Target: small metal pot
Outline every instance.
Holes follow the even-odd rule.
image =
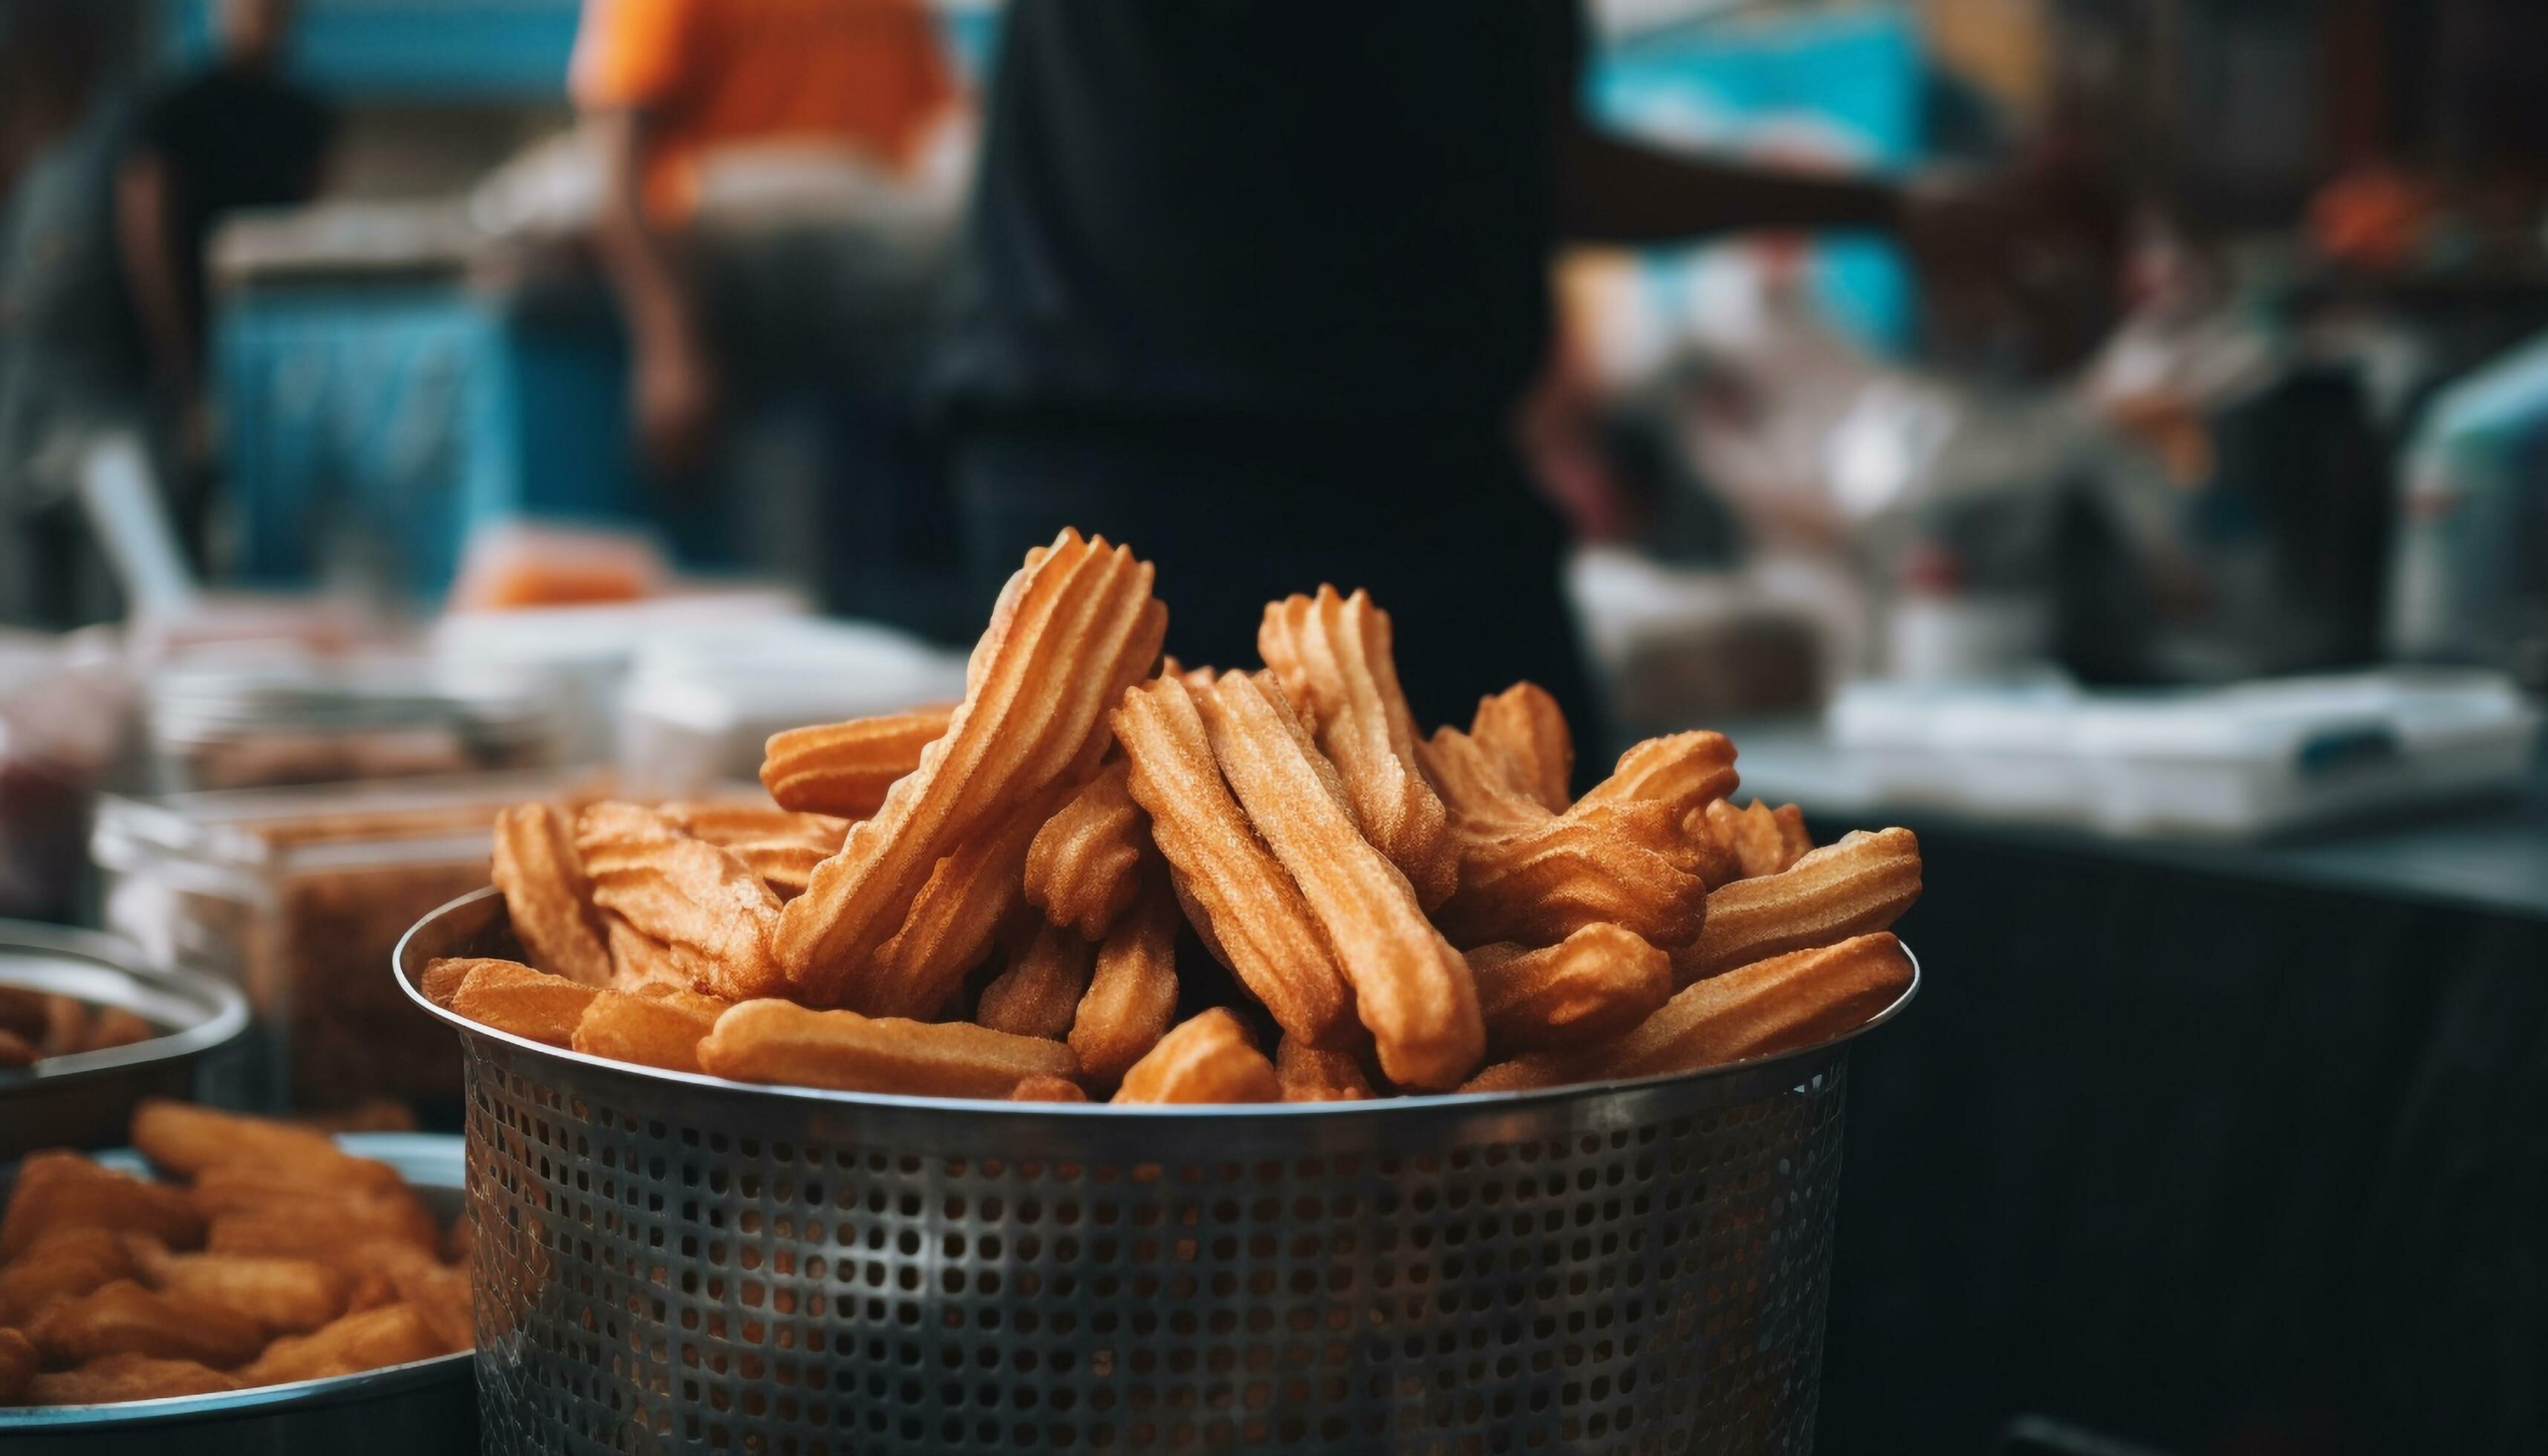
[[[0,921],[0,983],[75,997],[96,1006],[122,1007],[168,1031],[166,1035],[129,1046],[43,1060],[26,1069],[0,1070],[0,1159],[13,1159],[38,1147],[97,1148],[124,1142],[134,1106],[147,1096],[195,1097],[206,1055],[238,1040],[250,1021],[244,998],[238,988],[194,972],[148,967],[132,944],[103,935],[39,924]]]

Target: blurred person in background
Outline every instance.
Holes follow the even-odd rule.
[[[1264,601],[1320,584],[1367,589],[1396,618],[1400,673],[1422,720],[1466,722],[1478,697],[1526,677],[1556,693],[1596,755],[1600,722],[1561,588],[1563,528],[1534,493],[1514,441],[1514,407],[1551,353],[1550,259],[1560,240],[1653,243],[1750,229],[1862,229],[1891,234],[1930,267],[2020,281],[2050,266],[2044,212],[2010,189],[1906,189],[1878,181],[1790,176],[1668,155],[1595,133],[1578,111],[1585,25],[1573,0],[1406,0],[1337,16],[1280,0],[1015,0],[1008,9],[980,177],[940,382],[956,425],[956,480],[975,592],[986,599],[1027,551],[1068,523],[1130,541],[1160,564],[1159,592],[1176,607],[1169,645],[1188,662],[1249,663]]]
[[[290,0],[220,0],[212,7],[214,51],[209,66],[166,83],[145,105],[116,179],[118,247],[148,347],[157,394],[173,424],[170,472],[178,534],[201,562],[212,439],[207,388],[209,241],[222,221],[239,210],[303,204],[317,195],[338,121],[324,101],[281,73],[294,14]]]
[[[918,433],[914,406],[918,356],[961,188],[945,185],[945,164],[962,134],[963,97],[922,0],[587,0],[573,65],[573,95],[599,134],[605,181],[598,243],[630,335],[630,409],[643,465],[677,489],[667,507],[679,530],[724,541],[748,563],[813,586],[831,608],[919,624],[913,562],[955,553],[941,473]]]
[[[55,629],[100,620],[120,609],[111,574],[82,513],[78,476],[84,446],[103,431],[135,425],[145,411],[149,370],[115,251],[114,171],[131,129],[133,95],[127,81],[136,31],[133,7],[110,0],[0,0],[0,622]]]

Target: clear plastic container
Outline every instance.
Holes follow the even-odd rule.
[[[492,820],[507,804],[534,798],[581,801],[599,789],[597,781],[556,774],[528,774],[101,800],[91,846],[102,876],[105,925],[139,946],[151,963],[210,973],[241,987],[256,1017],[250,1095],[272,1107],[334,1108],[372,1097],[427,1102],[457,1095],[460,1077],[447,1035],[411,1007],[380,968],[405,930],[427,911],[488,882]]]

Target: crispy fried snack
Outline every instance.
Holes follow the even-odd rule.
[[[1447,811],[1418,763],[1418,733],[1395,668],[1390,617],[1360,589],[1347,598],[1323,584],[1315,595],[1295,595],[1267,605],[1257,634],[1260,653],[1336,772],[1347,806],[1365,838],[1404,872],[1427,911],[1445,901],[1455,885],[1458,862]]]
[[[124,1234],[103,1228],[57,1227],[38,1240],[29,1250],[0,1268],[0,1323],[24,1325],[59,1300],[81,1297],[114,1280],[136,1277],[136,1263]]]
[[[981,990],[973,1019],[985,1028],[1011,1035],[1065,1040],[1090,982],[1096,948],[1069,928],[1040,922],[1015,948],[1008,966]]]
[[[1127,789],[1150,816],[1152,838],[1168,864],[1177,897],[1205,944],[1266,1008],[1287,1036],[1310,1045],[1330,1045],[1354,1032],[1352,998],[1322,930],[1298,885],[1253,829],[1223,779],[1197,702],[1196,690],[1179,679],[1166,678],[1127,692],[1112,719],[1130,767]]]
[[[428,1001],[447,1010],[471,971],[482,961],[476,957],[441,957],[430,961],[417,983],[417,988]]]
[[[505,900],[512,927],[536,967],[580,984],[598,986],[607,983],[611,962],[593,912],[592,890],[565,813],[551,803],[530,802],[513,805],[499,814],[494,827],[493,878]]]
[[[36,1375],[27,1385],[24,1398],[27,1405],[45,1407],[100,1405],[228,1392],[244,1389],[244,1382],[190,1359],[163,1359],[135,1353],[105,1356],[70,1371]]]
[[[1725,879],[1712,881],[1711,889],[1733,879],[1781,873],[1814,849],[1798,806],[1791,804],[1772,810],[1756,798],[1748,808],[1737,810],[1728,799],[1709,800],[1698,813],[1684,821],[1684,830],[1705,841],[1720,859],[1729,864],[1732,873]]]
[[[695,956],[687,960],[671,946],[635,928],[622,916],[603,910],[600,917],[613,967],[610,987],[617,990],[629,991],[660,984],[689,989],[696,978],[691,968]]]
[[[1520,1050],[1586,1046],[1612,1039],[1632,1029],[1669,1000],[1675,986],[1669,955],[1615,925],[1594,924],[1580,929],[1559,945],[1539,950],[1508,944],[1481,947],[1468,955],[1491,1043],[1500,1047]]]
[[[251,1387],[332,1377],[429,1358],[449,1351],[417,1309],[406,1304],[394,1304],[343,1317],[308,1334],[277,1339],[239,1373]]]
[[[570,1046],[576,1025],[599,990],[512,962],[486,959],[474,965],[453,997],[449,1010],[490,1028],[561,1047]]]
[[[775,999],[741,1003],[725,1013],[699,1050],[700,1065],[709,1073],[736,1080],[851,1090],[955,1097],[1005,1098],[1020,1080],[1033,1075],[1073,1076],[1079,1068],[1067,1046],[1040,1039],[1010,1036],[964,1023],[926,1024],[896,1019],[871,1019],[849,1011],[817,1011]]]
[[[1151,841],[1146,817],[1128,789],[1129,764],[1120,761],[1107,766],[1058,810],[1035,835],[1024,868],[1026,899],[1056,925],[1073,927],[1089,941],[1101,940],[1141,890],[1141,867]]]
[[[49,1366],[75,1366],[113,1354],[140,1354],[159,1358],[196,1360],[216,1368],[232,1367],[253,1357],[265,1344],[265,1334],[253,1320],[195,1301],[150,1290],[130,1279],[111,1281],[88,1294],[54,1304],[35,1320],[26,1331]]]
[[[1628,1035],[1608,1044],[1573,1051],[1532,1053],[1484,1069],[1462,1091],[1525,1090],[1608,1078],[1629,1078],[1691,1071],[1813,1045],[1857,1027],[1899,997],[1913,978],[1909,959],[1890,933],[1878,933],[1758,961],[1685,987]]]
[[[1494,761],[1470,737],[1446,726],[1427,743],[1426,763],[1454,809],[1462,856],[1460,888],[1436,915],[1448,934],[1461,944],[1555,945],[1589,924],[1614,924],[1657,946],[1682,946],[1697,936],[1706,916],[1706,884],[1686,865],[1679,815],[1668,802],[1592,793],[1556,816],[1508,784]]]
[[[20,1404],[40,1366],[40,1358],[32,1342],[15,1328],[0,1326],[0,1407]]]
[[[853,823],[849,818],[791,810],[738,799],[675,801],[661,805],[658,811],[683,833],[709,843],[728,848],[761,842],[797,841],[826,846],[836,853]]]
[[[382,1303],[402,1303],[417,1312],[443,1353],[469,1349],[474,1343],[471,1283],[468,1270],[444,1264],[424,1250],[404,1250],[381,1261],[380,1268],[395,1298]]]
[[[808,837],[739,841],[723,847],[761,877],[782,903],[802,893],[809,885],[813,869],[838,851],[838,845]]]
[[[439,1243],[439,1224],[409,1189],[376,1190],[305,1183],[284,1170],[253,1162],[228,1162],[204,1171],[187,1193],[215,1229],[226,1215],[281,1213],[300,1220],[310,1227],[342,1236],[404,1241],[430,1249]]]
[[[306,1127],[224,1112],[199,1105],[154,1098],[137,1105],[131,1126],[132,1144],[158,1167],[192,1177],[230,1163],[250,1163],[270,1179],[295,1185],[382,1195],[405,1195],[407,1185],[390,1165],[344,1152],[328,1136]],[[159,1235],[173,1245],[187,1241]]]
[[[1098,949],[1094,968],[1068,1029],[1067,1041],[1081,1070],[1094,1085],[1112,1085],[1158,1043],[1173,1022],[1179,988],[1174,958],[1178,909],[1164,883],[1154,877],[1142,896]]]
[[[1537,684],[1525,682],[1481,700],[1468,733],[1511,785],[1551,813],[1563,813],[1572,801],[1571,786],[1575,755],[1569,727],[1555,699]]]
[[[0,1215],[0,1260],[14,1260],[54,1229],[79,1228],[145,1232],[175,1246],[193,1246],[204,1236],[204,1223],[183,1190],[159,1185],[107,1169],[72,1152],[39,1151],[22,1160],[4,1217]]]
[[[632,804],[607,802],[588,806],[579,820],[578,845],[592,880],[595,904],[623,916],[634,929],[693,955],[694,989],[734,1001],[771,993],[783,984],[772,946],[782,907],[776,895],[747,865],[723,849],[682,834],[665,816]]]
[[[1694,942],[1674,954],[1676,977],[1683,985],[1762,959],[1886,929],[1917,900],[1921,887],[1921,861],[1916,837],[1908,829],[1892,828],[1873,833],[1853,833],[1836,844],[1805,855],[1784,872],[1734,881],[1709,895],[1705,931]]]
[[[1311,1047],[1287,1036],[1280,1040],[1272,1062],[1283,1102],[1358,1101],[1371,1099],[1376,1095],[1355,1053],[1345,1050],[1326,1050]]]
[[[1032,799],[960,845],[932,870],[901,929],[876,954],[867,972],[848,985],[844,1005],[867,1015],[925,1017],[937,1012],[962,984],[965,974],[989,955],[1001,927],[1024,902],[1023,872],[1030,846],[1064,794],[1057,787]]]
[[[1484,1030],[1467,964],[1426,919],[1406,876],[1364,840],[1347,812],[1341,784],[1282,696],[1279,687],[1244,674],[1228,673],[1198,702],[1215,758],[1251,824],[1300,888],[1355,993],[1357,1015],[1374,1038],[1382,1070],[1400,1085],[1433,1088],[1452,1086],[1475,1066],[1484,1049]]]
[[[1125,1073],[1113,1102],[1128,1104],[1222,1104],[1282,1101],[1283,1091],[1273,1066],[1253,1045],[1243,1024],[1228,1009],[1216,1007],[1199,1014],[1166,1034]]]
[[[832,1004],[857,999],[854,982],[870,968],[872,955],[904,921],[936,864],[1013,806],[1034,800],[1055,785],[1077,783],[1095,769],[1110,740],[1103,714],[1156,661],[1167,613],[1151,594],[1152,568],[1126,551],[1065,531],[1014,577],[968,666],[968,690],[945,734],[924,751],[918,768],[895,783],[874,817],[853,829],[840,855],[819,867],[807,892],[785,905],[776,945],[794,992],[809,1002]]]
[[[783,731],[769,739],[760,777],[774,799],[784,809],[854,819],[868,817],[881,806],[892,784],[918,768],[925,748],[946,734],[956,709],[951,706],[932,706],[899,713]]]
[[[1021,1102],[1086,1103],[1088,1099],[1086,1092],[1077,1083],[1066,1078],[1046,1075],[1037,1075],[1021,1079],[1009,1094],[1009,1100]]]
[[[1720,733],[1691,731],[1642,741],[1622,755],[1612,774],[1585,795],[1581,803],[1651,801],[1669,806],[1676,824],[1733,789],[1737,782],[1734,745]]]
[[[731,1003],[670,985],[652,985],[633,992],[603,990],[588,1003],[568,1042],[573,1050],[622,1061],[682,1071],[698,1071],[697,1046]]]
[[[227,1312],[255,1323],[266,1337],[308,1332],[344,1314],[350,1283],[345,1275],[315,1260],[285,1257],[256,1257],[217,1254],[191,1254],[166,1256],[151,1272],[151,1282],[164,1293]]]

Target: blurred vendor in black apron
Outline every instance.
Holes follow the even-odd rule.
[[[985,600],[1029,549],[1069,524],[1127,541],[1157,562],[1173,651],[1189,663],[1253,664],[1255,627],[1267,599],[1326,583],[1368,589],[1395,617],[1400,670],[1421,720],[1466,722],[1478,696],[1527,677],[1559,695],[1587,738],[1598,720],[1560,583],[1562,528],[1528,481],[1513,440],[1513,407],[1549,353],[1549,262],[1560,239],[1657,241],[1752,228],[1882,229],[1940,241],[1980,230],[1977,204],[1929,207],[1879,184],[1777,176],[1648,151],[1587,131],[1575,104],[1585,38],[1572,0],[1404,0],[1336,8],[1270,0],[1016,0],[1008,9],[959,304],[939,379],[957,429],[956,482],[976,590]]]

